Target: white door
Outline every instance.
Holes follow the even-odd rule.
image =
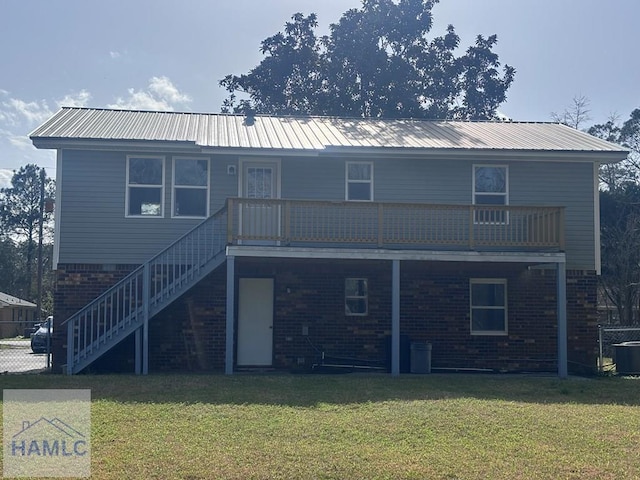
[[[280,232],[280,208],[267,202],[261,204],[260,200],[269,200],[279,198],[279,162],[273,161],[241,161],[242,171],[239,196],[245,198],[253,200],[244,204],[241,210],[240,232],[247,240],[262,240],[271,241],[278,237]]]
[[[240,278],[239,283],[238,330],[237,366],[272,366],[273,328],[273,298],[274,294],[273,279],[267,278]]]

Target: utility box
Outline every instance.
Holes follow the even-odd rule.
[[[627,375],[640,375],[640,341],[630,341],[612,345],[615,347],[615,356],[616,370],[618,374]]]
[[[413,374],[427,374],[431,373],[431,356],[432,346],[430,343],[418,342],[413,342],[411,345],[411,351],[410,372]]]

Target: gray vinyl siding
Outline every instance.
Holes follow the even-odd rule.
[[[203,220],[171,218],[171,154],[160,154],[165,157],[164,214],[162,218],[125,218],[126,174],[126,153],[65,150],[62,154],[62,180],[61,191],[60,250],[59,263],[138,264],[153,256]],[[237,195],[237,177],[227,175],[227,158],[220,157],[210,162],[210,214],[223,206],[227,197]]]
[[[158,154],[165,157],[164,218],[125,218],[126,172],[126,155],[140,152],[105,152],[66,150],[62,152],[62,192],[59,263],[138,264],[153,256],[202,220],[171,218],[171,153]],[[509,166],[509,203],[513,205],[566,206],[566,239],[568,268],[595,269],[594,243],[593,164],[528,161],[519,159],[511,162],[413,158],[409,159],[378,159],[374,161],[374,200],[382,202],[402,202],[456,204],[472,204],[472,177],[474,164],[500,164]],[[317,200],[345,200],[345,158],[314,156],[308,157],[282,157],[280,166],[282,198]],[[222,207],[228,197],[237,197],[239,174],[228,175],[227,165],[239,166],[238,156],[210,155],[201,158],[210,158],[210,215]],[[365,157],[356,161],[368,161]]]
[[[345,160],[336,158],[301,157],[303,158],[283,158],[281,165],[282,198],[313,200],[345,200]]]
[[[515,205],[565,206],[565,228],[567,268],[595,270],[594,199],[594,166],[590,163],[530,163],[517,163],[510,165],[510,204]]]

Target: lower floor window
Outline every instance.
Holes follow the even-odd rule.
[[[354,316],[358,315],[363,316],[368,314],[368,290],[367,279],[363,278],[347,278],[345,282],[345,314],[349,316]]]
[[[498,335],[507,333],[507,283],[506,279],[471,279],[470,284],[470,303],[471,333],[481,335]]]

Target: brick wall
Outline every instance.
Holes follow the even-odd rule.
[[[557,371],[556,270],[530,269],[523,265],[426,262],[402,262],[401,267],[401,334],[413,341],[427,341],[433,344],[432,363],[434,367],[457,369],[474,368],[510,371]],[[391,328],[391,261],[331,261],[312,259],[294,260],[237,258],[236,277],[266,277],[274,279],[274,324],[273,333],[274,367],[286,369],[306,369],[319,360],[321,351],[333,359],[352,359],[384,365],[389,359],[388,345]],[[150,371],[220,371],[224,368],[226,308],[226,272],[223,266],[151,320],[149,337]],[[567,282],[570,369],[584,371],[595,365],[597,353],[596,280],[595,272],[568,271]],[[62,265],[58,268],[55,301],[56,325],[132,270],[134,266],[121,265],[104,270],[100,266],[80,265]],[[470,336],[469,278],[508,278],[508,336]],[[346,277],[364,277],[368,279],[369,299],[368,316],[346,316],[344,304],[344,285]],[[115,368],[129,372],[133,370],[133,342],[127,340],[93,367],[97,370]],[[54,337],[54,368],[66,362],[63,346],[66,332],[57,327]]]
[[[149,368],[151,372],[158,371],[219,371],[224,369],[226,326],[226,269],[222,267],[211,274],[195,287],[181,297],[150,321],[149,346]]]
[[[597,285],[598,280],[594,271],[569,271],[567,273],[567,306],[568,328],[568,350],[569,370],[578,373],[594,373],[597,369],[598,345],[597,341],[598,337]]]
[[[434,367],[457,369],[472,368],[508,371],[557,371],[556,269],[528,269],[526,265],[417,262],[402,262],[401,267],[401,334],[410,340],[432,343],[432,363]],[[317,360],[320,350],[329,356],[381,362],[388,360],[388,340],[391,330],[391,263],[366,261],[282,260],[278,261],[246,259],[238,259],[237,276],[273,277],[275,281],[274,363],[277,367],[292,368],[307,366]],[[567,275],[568,291],[569,358],[571,371],[585,370],[577,367],[594,365],[597,351],[597,328],[595,314],[595,291],[596,279],[594,272],[569,271]],[[469,278],[506,278],[508,286],[508,335],[482,336],[470,335]],[[369,282],[369,314],[363,317],[346,316],[344,312],[344,282],[346,277],[367,277]],[[308,336],[303,335],[303,326],[308,332]]]

